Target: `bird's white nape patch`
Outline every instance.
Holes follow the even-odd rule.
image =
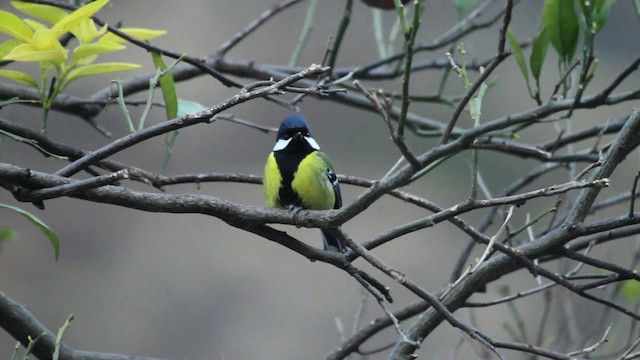
[[[273,151],[277,151],[285,149],[289,144],[291,142],[292,138],[288,138],[290,139],[278,139],[273,148]]]
[[[309,137],[305,136],[304,138],[311,147],[316,150],[320,150],[320,147],[318,143],[311,137]]]

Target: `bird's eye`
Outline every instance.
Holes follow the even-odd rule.
[[[289,134],[285,134],[283,137],[284,140],[288,140],[291,136]]]
[[[310,135],[309,131],[305,131],[304,134],[305,137],[309,137]]]

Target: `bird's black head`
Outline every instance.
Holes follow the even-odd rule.
[[[315,141],[306,121],[302,115],[295,114],[288,117],[283,120],[278,131],[275,145],[272,151],[280,151],[302,153],[309,153],[320,148],[316,141]]]

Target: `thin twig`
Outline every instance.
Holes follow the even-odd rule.
[[[244,29],[237,33],[223,44],[216,50],[216,55],[223,58],[229,51],[255,31],[262,25],[279,13],[287,8],[305,0],[284,0],[265,11],[257,18],[248,24]]]
[[[440,141],[441,144],[446,144],[448,141],[459,117],[465,107],[475,93],[502,61],[507,58],[510,54],[509,52],[505,52],[506,34],[507,29],[511,20],[511,14],[513,7],[513,0],[508,0],[503,20],[503,24],[500,31],[500,36],[498,42],[498,52],[494,59],[488,66],[465,95],[456,108],[444,132]]]

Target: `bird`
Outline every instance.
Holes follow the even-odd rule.
[[[306,120],[302,115],[294,114],[285,118],[281,123],[276,136],[276,142],[272,151],[268,156],[264,169],[263,184],[266,203],[268,207],[283,208],[288,209],[293,217],[300,209],[319,210],[339,209],[342,205],[342,198],[339,183],[333,166],[328,156],[320,151],[320,147],[314,138]],[[341,253],[345,250],[341,241],[322,228],[324,250]]]

